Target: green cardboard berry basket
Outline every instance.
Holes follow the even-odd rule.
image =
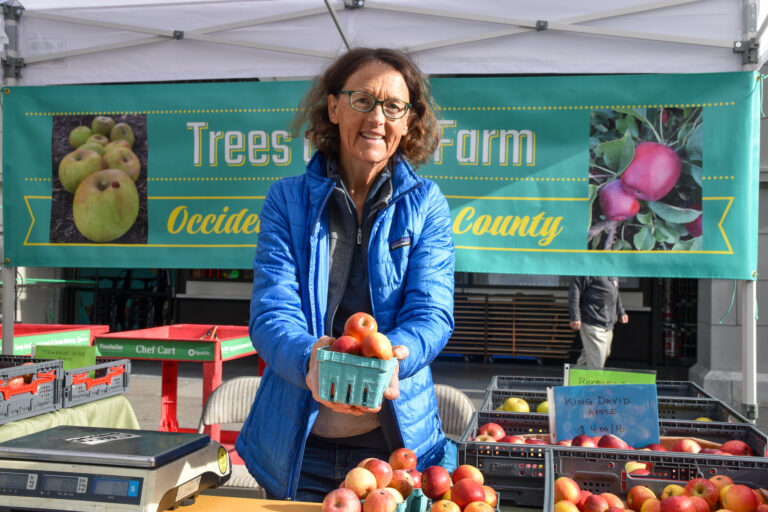
[[[372,408],[378,407],[382,402],[383,394],[389,383],[397,363],[397,358],[384,360],[331,351],[326,347],[321,347],[317,352],[319,383],[319,392],[322,399],[328,401]]]

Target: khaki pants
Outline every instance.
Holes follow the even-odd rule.
[[[611,346],[613,335],[613,331],[600,327],[582,323],[579,331],[581,337],[583,348],[577,363],[578,366],[584,366],[590,369],[602,369],[611,351]]]

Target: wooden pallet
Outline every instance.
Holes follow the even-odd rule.
[[[568,359],[569,351],[574,339],[574,332],[570,329],[567,296],[521,294],[513,295],[456,294],[454,309],[455,329],[443,352],[470,355],[482,355],[487,362],[489,357],[497,355],[526,356],[540,358]]]

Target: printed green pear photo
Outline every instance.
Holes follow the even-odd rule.
[[[52,162],[52,193],[49,237],[51,243],[85,244],[98,243],[121,244],[147,244],[148,228],[147,199],[148,152],[146,115],[53,115],[51,148]]]
[[[590,116],[589,195],[590,213],[587,247],[591,250],[664,251],[689,251],[702,249],[702,222],[703,218],[702,185],[703,150],[702,146],[703,112],[701,107],[680,108],[642,108],[615,110],[593,110]]]

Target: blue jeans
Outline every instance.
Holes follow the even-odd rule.
[[[369,433],[353,438],[346,438],[340,439],[336,442],[330,439],[317,437],[310,435],[306,443],[295,501],[314,502],[320,503],[330,491],[338,487],[344,480],[347,473],[365,458],[374,457],[387,461],[390,454],[380,428]],[[274,499],[268,492],[268,498]]]

